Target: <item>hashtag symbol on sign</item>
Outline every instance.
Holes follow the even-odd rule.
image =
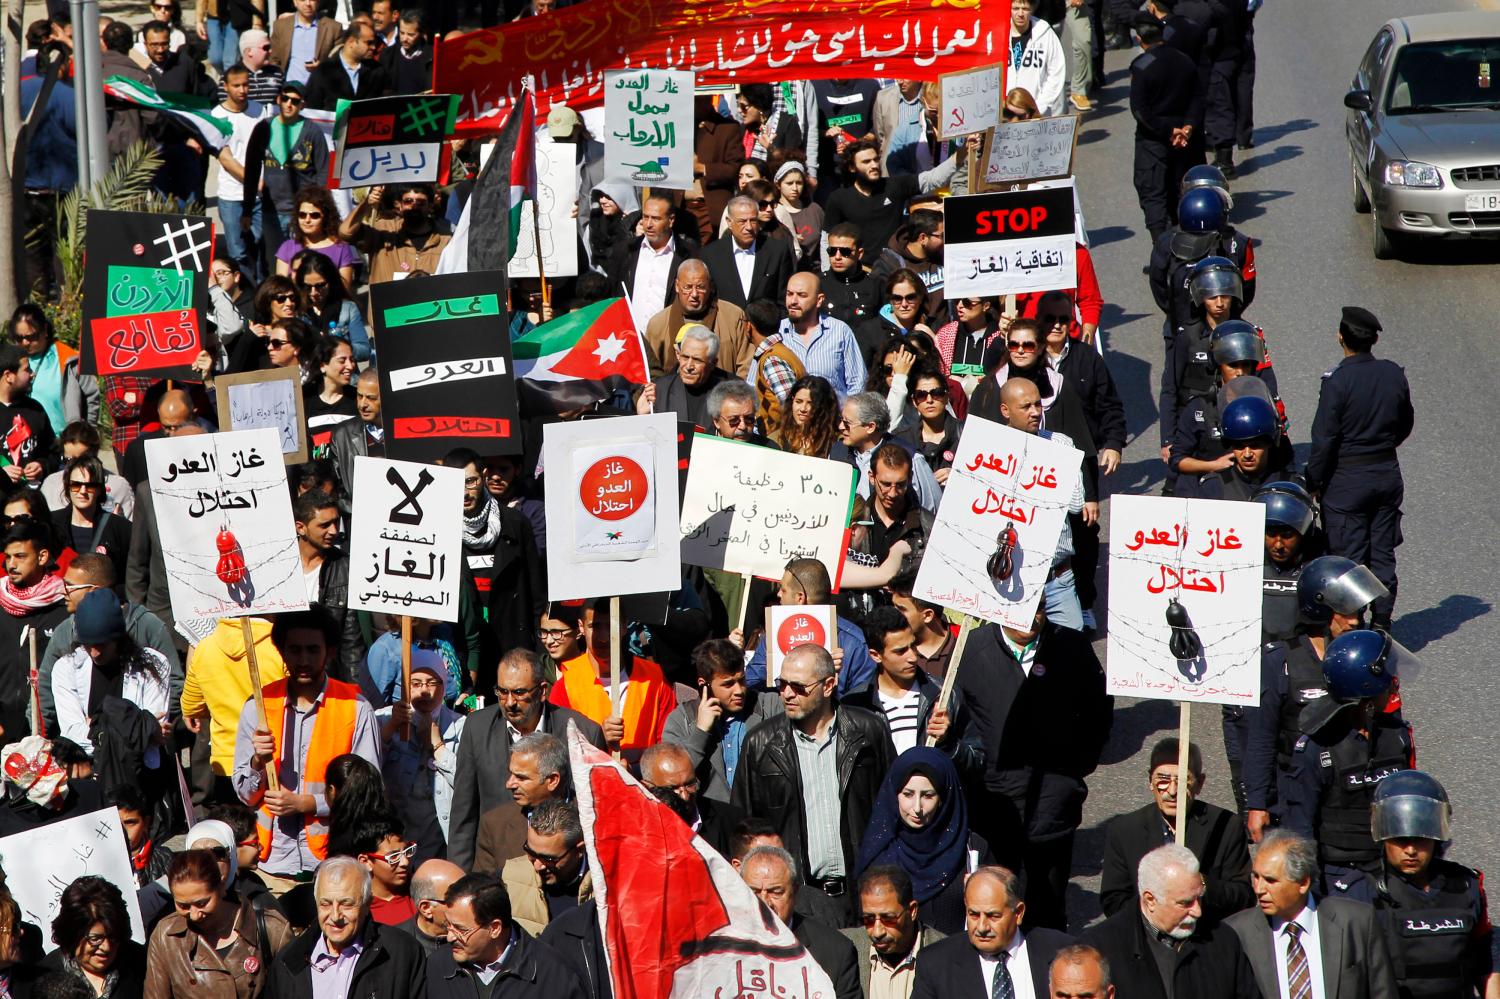
[[[444,119],[444,107],[447,102],[443,100],[425,100],[410,104],[401,113],[403,127],[410,132],[422,135],[440,126]]]
[[[161,264],[174,266],[179,273],[183,272],[183,260],[191,260],[193,270],[201,272],[207,268],[199,256],[200,252],[211,248],[211,240],[204,236],[200,242],[193,235],[199,230],[207,229],[207,222],[184,222],[180,229],[173,231],[171,223],[163,223],[163,235],[153,241],[153,245],[166,244],[165,251],[168,255],[162,259]],[[179,236],[183,238],[186,244],[184,248],[179,249],[177,242]]]

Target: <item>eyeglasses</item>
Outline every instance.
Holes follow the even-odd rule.
[[[290,343],[288,339],[267,338],[266,344],[267,350],[278,350],[285,347]]]
[[[494,690],[497,699],[502,700],[510,699],[523,700],[534,694],[540,690],[540,684],[529,687],[521,688],[506,688],[497,686]]]
[[[854,247],[846,247],[829,245],[827,251],[830,257],[851,257],[855,256],[857,251]]]
[[[98,491],[100,484],[90,481],[75,481],[67,482],[67,487],[71,492]]]
[[[985,307],[985,301],[982,299],[959,299],[958,304],[967,309],[981,309]]]
[[[796,696],[803,697],[809,696],[812,691],[817,688],[822,681],[815,681],[809,685],[788,680],[783,677],[778,677],[773,685],[778,694],[789,687]]]
[[[1038,345],[1036,341],[1020,341],[1008,340],[1007,345],[1010,350],[1021,353],[1029,353],[1037,351]]]
[[[744,416],[722,416],[716,419],[722,420],[727,425],[731,427],[746,426],[752,426],[754,422],[754,417],[748,415]]]
[[[926,390],[920,389],[912,391],[910,395],[913,402],[918,403],[924,402],[930,400],[936,401],[948,398],[948,390],[945,388],[935,388]]]
[[[447,925],[448,932],[458,939],[458,941],[466,946],[468,940],[480,927],[476,926],[466,930],[449,921]]]
[[[884,914],[864,913],[861,917],[861,922],[866,929],[872,928],[878,923],[894,929],[899,927],[902,915],[898,914],[893,916]]]
[[[258,51],[270,51],[272,46],[268,43],[264,43],[256,47]]]
[[[323,218],[323,212],[313,212],[299,211],[297,214],[299,219],[318,220]]]
[[[115,938],[104,934],[89,933],[84,936],[83,941],[89,948],[96,950],[108,943],[112,943]]]
[[[539,629],[537,633],[538,637],[543,641],[562,641],[575,634],[577,630],[571,629]]]
[[[388,866],[395,866],[403,860],[409,860],[414,856],[416,849],[416,843],[409,843],[402,849],[385,853],[366,853],[366,857],[382,859]]]
[[[1065,325],[1071,323],[1071,317],[1065,314],[1051,314],[1053,315],[1038,316],[1038,321],[1042,326],[1047,327],[1058,325]]]
[[[920,302],[924,296],[918,293],[904,294],[891,293],[889,297],[892,303],[899,303],[903,304]]]

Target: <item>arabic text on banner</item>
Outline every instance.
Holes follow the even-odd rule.
[[[659,70],[631,70],[605,73],[606,130],[604,138],[606,150],[606,179],[669,189],[686,190],[694,184],[695,132],[693,112],[694,73]]]
[[[1265,507],[1259,503],[1117,495],[1111,502],[1107,670],[1108,692],[1130,696],[1255,706],[1259,700],[1264,518]],[[1176,658],[1169,643],[1173,633],[1166,614],[1173,599],[1178,602],[1197,637],[1201,653],[1189,659]]]
[[[348,603],[351,609],[456,622],[458,618],[462,551],[464,473],[462,469],[368,457],[355,457],[353,493],[359,497],[353,513],[350,542]]]
[[[1072,288],[1077,285],[1073,187],[1071,183],[1061,186],[953,197],[945,201],[945,298],[985,297]]]
[[[647,441],[621,441],[613,444],[592,444],[574,449],[572,465],[572,487],[577,493],[573,537],[573,558],[585,561],[603,561],[637,558],[654,553],[657,544],[655,510],[657,489],[653,446]]]

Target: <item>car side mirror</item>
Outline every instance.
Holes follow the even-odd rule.
[[[1345,107],[1354,110],[1365,112],[1371,111],[1374,102],[1368,90],[1356,89],[1346,93],[1343,102]]]

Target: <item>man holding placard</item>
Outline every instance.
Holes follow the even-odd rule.
[[[657,663],[631,654],[627,644],[622,648],[617,691],[611,692],[611,599],[599,597],[585,611],[583,625],[588,647],[585,654],[561,664],[558,682],[554,685],[549,699],[553,705],[574,710],[602,726],[607,745],[634,760],[648,747],[660,741],[668,717],[676,707],[675,691]]]

